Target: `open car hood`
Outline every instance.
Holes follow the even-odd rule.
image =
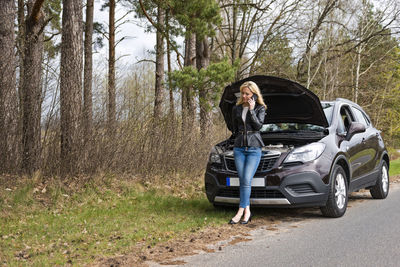
[[[223,114],[228,129],[232,132],[232,109],[240,95],[240,86],[246,81],[252,81],[256,83],[260,89],[262,95],[267,107],[264,123],[286,123],[288,122],[318,125],[324,127],[328,127],[329,125],[318,97],[312,92],[298,83],[286,79],[269,76],[258,75],[252,76],[234,83],[225,87],[219,106]]]

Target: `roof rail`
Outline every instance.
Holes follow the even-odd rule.
[[[351,104],[362,109],[361,106],[360,106],[356,103],[350,100],[343,98],[336,98],[335,102],[336,101],[339,101],[344,102],[348,104]]]

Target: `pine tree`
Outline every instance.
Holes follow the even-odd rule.
[[[82,67],[83,51],[82,46],[83,42],[82,7],[82,1],[78,0],[63,0],[62,30],[60,84],[60,103],[61,143],[61,171],[63,175],[72,174],[79,171],[79,158],[81,113],[82,91]]]

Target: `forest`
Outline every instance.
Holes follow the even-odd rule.
[[[229,135],[218,107],[223,88],[232,82],[257,74],[277,76],[294,80],[310,89],[323,100],[333,100],[339,97],[349,99],[361,105],[371,117],[374,126],[382,131],[387,147],[396,148],[400,146],[400,2],[393,0],[374,1],[366,0],[174,0],[107,0],[103,1],[83,0],[0,0],[0,174],[57,176],[65,178],[83,175],[87,176],[103,173],[152,176],[179,173],[203,173],[211,146]],[[125,37],[119,33],[122,25],[136,23],[142,25],[143,31],[155,33],[154,48],[145,58],[129,65],[124,64],[118,50]],[[95,6],[108,13],[108,23],[98,23]],[[97,49],[107,50],[107,55],[93,60]]]

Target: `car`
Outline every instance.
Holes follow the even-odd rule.
[[[250,200],[251,206],[278,207],[320,207],[322,214],[328,217],[342,217],[346,211],[349,193],[365,188],[370,190],[373,199],[385,199],[389,192],[389,156],[380,132],[373,125],[370,118],[362,108],[352,101],[341,98],[331,101],[321,101],[313,92],[296,82],[278,77],[256,75],[239,81],[229,85],[224,89],[219,106],[222,112],[227,128],[232,131],[232,109],[240,95],[240,85],[246,81],[253,81],[258,85],[267,106],[265,120],[260,132],[265,145],[262,149],[262,157],[253,179]],[[214,206],[239,205],[239,181],[234,160],[233,151],[234,138],[232,136],[211,148],[205,174],[205,191],[208,199]]]

